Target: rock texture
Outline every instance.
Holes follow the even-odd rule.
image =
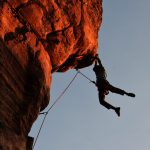
[[[48,105],[50,98],[50,87],[52,78],[51,76],[53,72],[63,72],[73,68],[81,68],[89,66],[93,63],[93,58],[97,52],[98,42],[98,33],[102,20],[102,0],[1,0],[0,3],[0,150],[29,150],[30,146],[26,143],[31,143],[27,137],[33,123],[36,119],[40,111],[41,111]]]

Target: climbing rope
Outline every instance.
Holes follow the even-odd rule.
[[[77,72],[73,78],[67,86],[63,91],[54,102],[49,109],[45,112],[39,113],[44,115],[44,117],[40,127],[37,135],[35,139],[35,142],[33,144],[33,150],[36,144],[42,129],[45,122],[47,116],[49,112],[61,98],[65,93],[73,82],[77,76],[79,72]]]
[[[96,85],[97,84],[88,77],[80,71],[76,69],[76,71],[82,75],[84,77],[91,82]]]
[[[84,77],[90,81],[91,82],[95,84],[94,81],[93,81],[88,77],[81,72],[82,71],[76,70],[77,72],[73,78],[67,86],[58,97],[46,112],[41,112],[40,115],[44,115],[44,117],[42,121],[41,125],[38,131],[38,133],[35,139],[35,142],[33,144],[33,150],[35,146],[39,137],[44,124],[47,116],[50,111],[61,98],[65,93],[73,82],[77,76],[79,72],[83,77]]]

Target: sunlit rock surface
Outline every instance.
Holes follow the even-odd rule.
[[[63,72],[73,68],[81,68],[89,66],[93,63],[93,58],[97,52],[98,42],[98,33],[102,20],[102,0],[1,0],[0,3],[0,150],[29,150],[31,145],[26,143],[32,143],[27,137],[33,123],[36,119],[40,111],[44,109],[48,105],[50,98],[50,93],[51,77],[53,72]]]

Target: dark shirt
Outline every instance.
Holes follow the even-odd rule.
[[[101,65],[95,65],[93,69],[94,73],[95,71],[96,77],[97,78],[106,78],[106,73],[104,67]]]
[[[103,91],[104,91],[104,90],[107,86],[109,83],[106,79],[106,75],[104,67],[99,65],[95,65],[93,69],[94,73],[95,71],[96,77],[96,84],[98,88],[98,90]]]

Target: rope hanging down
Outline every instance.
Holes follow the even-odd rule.
[[[46,112],[41,113],[39,114],[44,114],[44,117],[39,130],[37,135],[35,139],[35,142],[33,144],[33,150],[36,144],[42,129],[47,116],[49,112],[60,99],[65,93],[73,82],[77,76],[79,72],[78,71],[68,85],[58,97],[51,106]]]

